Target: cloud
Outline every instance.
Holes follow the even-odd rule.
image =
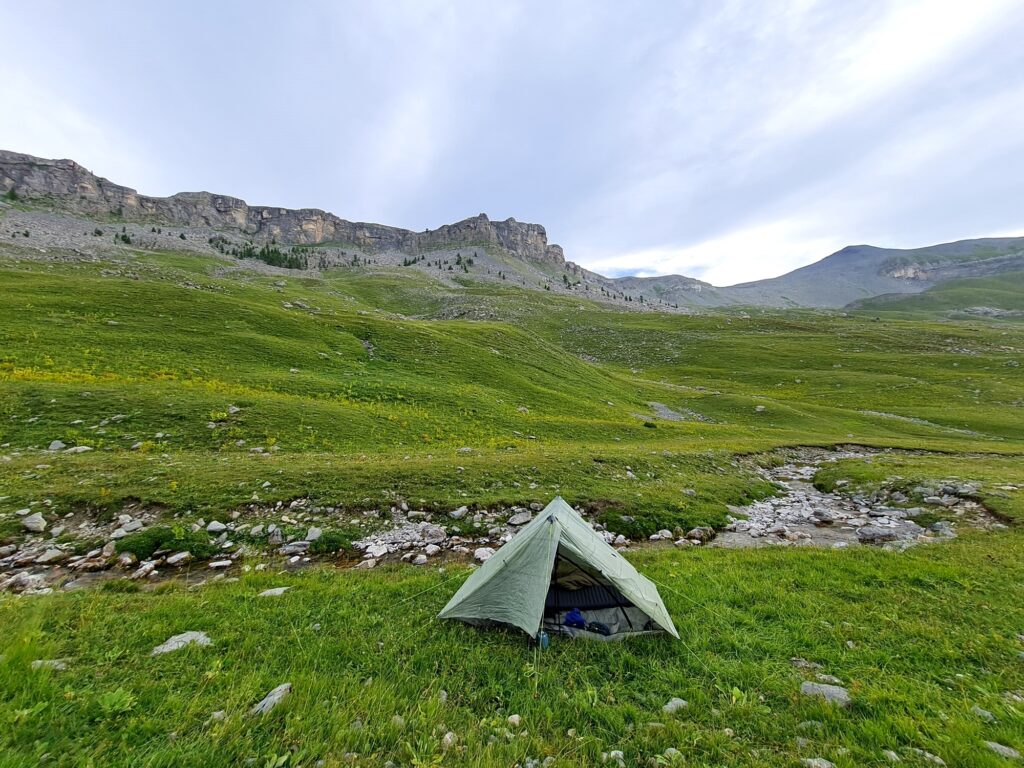
[[[552,4],[535,0],[482,4],[459,0],[428,0],[375,4],[310,0],[284,13],[268,2],[182,0],[173,6],[108,1],[92,4],[0,1],[11,69],[0,82],[0,146],[47,156],[73,157],[99,174],[155,195],[204,188],[265,204],[326,208],[346,218],[424,229],[482,212],[541,223],[577,264],[608,273],[679,272],[722,284],[779,274],[853,242],[902,247],[1024,228],[1024,110],[1024,6],[1013,0],[899,2],[895,0],[804,0],[783,4],[664,2],[632,6],[606,0]],[[38,56],[38,29],[47,29],[47,56]]]

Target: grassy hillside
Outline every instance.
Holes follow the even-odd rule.
[[[601,753],[622,749],[626,765],[789,765],[819,755],[842,767],[883,764],[882,749],[897,749],[907,764],[926,764],[909,749],[928,749],[951,765],[1002,765],[983,740],[1024,747],[1022,704],[1004,694],[1024,688],[1022,537],[1024,467],[1024,326],[985,320],[813,312],[719,312],[690,316],[620,311],[580,299],[492,284],[439,285],[399,269],[266,274],[195,255],[141,253],[116,261],[0,258],[0,544],[16,538],[19,508],[111,518],[128,503],[157,511],[178,531],[197,519],[226,519],[257,497],[266,506],[302,498],[337,509],[338,532],[358,513],[409,500],[425,510],[546,502],[556,494],[595,510],[618,530],[640,537],[660,528],[724,523],[730,507],[775,492],[753,469],[775,447],[853,443],[906,450],[820,472],[823,488],[842,478],[864,490],[954,476],[978,481],[979,493],[1010,527],[898,554],[860,546],[846,551],[647,549],[629,555],[660,584],[683,641],[649,638],[620,645],[558,643],[539,656],[516,634],[482,632],[431,620],[467,570],[386,566],[368,572],[321,567],[294,574],[271,568],[191,589],[179,580],[144,592],[117,580],[106,588],[0,601],[0,765],[313,765],[508,766],[551,757],[557,766],[602,765]],[[816,660],[852,688],[854,707],[833,710],[798,695],[801,675],[789,658]],[[186,629],[208,631],[215,646],[150,658],[151,647]],[[243,713],[270,688],[291,681],[287,703],[261,721]],[[94,449],[77,455],[44,451],[52,440]],[[660,708],[673,695],[689,700],[689,709],[669,717]],[[67,670],[30,669],[32,660],[67,658]],[[280,598],[255,597],[271,585],[295,587]],[[992,725],[970,712],[974,703],[995,713]],[[505,733],[510,714],[522,715],[522,725]]]
[[[920,294],[910,295],[886,295],[858,302],[853,306],[858,309],[893,313],[911,313],[918,312],[941,313],[961,312],[975,308],[991,308],[1024,313],[1024,273],[1016,272],[993,277],[959,279],[938,285]]]

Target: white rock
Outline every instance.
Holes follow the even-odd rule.
[[[211,569],[224,569],[229,567],[234,563],[230,560],[219,560],[217,561],[213,561],[208,564]]]
[[[441,552],[441,547],[435,544],[428,544],[424,549],[425,554],[429,557],[435,556]]]
[[[58,659],[51,660],[33,660],[30,665],[33,670],[40,669],[48,669],[56,671],[65,671],[67,668],[67,664],[64,660]]]
[[[495,549],[488,547],[482,547],[476,549],[474,552],[474,558],[481,563],[488,561],[495,553]]]
[[[166,560],[166,563],[173,566],[183,564],[189,562],[192,558],[191,552],[186,551],[182,551],[169,556]]]
[[[54,440],[48,446],[47,450],[53,452],[60,451],[66,448],[66,444],[59,440]]]
[[[206,530],[211,533],[219,533],[225,531],[227,526],[219,521],[213,520],[206,526]]]
[[[292,588],[288,586],[280,587],[267,589],[258,594],[259,597],[274,597],[283,595],[287,591]]]
[[[507,719],[509,726],[516,728],[520,727],[521,721],[521,716],[517,714],[512,714]]]
[[[989,749],[1002,757],[1014,760],[1018,760],[1021,759],[1021,753],[1015,749],[996,742],[988,741],[983,742]]]
[[[688,707],[688,702],[678,697],[672,697],[662,708],[663,712],[670,714],[672,714],[680,710]]]
[[[419,554],[414,557],[411,561],[413,565],[425,565],[428,561],[428,557],[424,554]]]
[[[29,531],[38,533],[44,531],[47,524],[41,513],[37,512],[23,518],[21,522],[23,528]]]
[[[291,691],[291,683],[284,683],[271,690],[264,698],[249,710],[249,715],[260,715],[268,713],[282,701]]]
[[[201,646],[207,646],[212,644],[212,641],[205,632],[197,631],[189,631],[171,637],[166,641],[152,650],[151,655],[159,655],[179,650],[193,644]]]

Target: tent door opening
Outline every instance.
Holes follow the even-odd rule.
[[[597,572],[582,566],[559,547],[554,561],[549,589],[546,597],[542,626],[548,633],[607,640],[622,639],[631,635],[660,632],[660,630],[643,611],[634,605]],[[566,625],[567,616],[574,611],[581,613],[586,623],[584,627]]]

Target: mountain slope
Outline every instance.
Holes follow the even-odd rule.
[[[0,150],[0,191],[8,205],[0,205],[1,226],[20,247],[30,247],[17,238],[35,236],[34,248],[67,250],[92,257],[122,250],[124,246],[147,250],[183,249],[211,255],[257,258],[275,266],[323,270],[336,267],[410,268],[450,283],[464,278],[577,295],[630,308],[669,310],[727,306],[836,307],[883,294],[915,294],[948,280],[1024,270],[1024,238],[998,238],[961,241],[909,250],[887,249],[865,245],[851,246],[810,265],[771,279],[720,288],[683,275],[607,278],[566,260],[560,246],[548,243],[544,226],[512,220],[493,221],[483,214],[421,233],[379,224],[349,221],[322,210],[249,205],[239,198],[205,192],[180,193],[164,198],[147,196],[97,176],[71,160],[51,160]]]

